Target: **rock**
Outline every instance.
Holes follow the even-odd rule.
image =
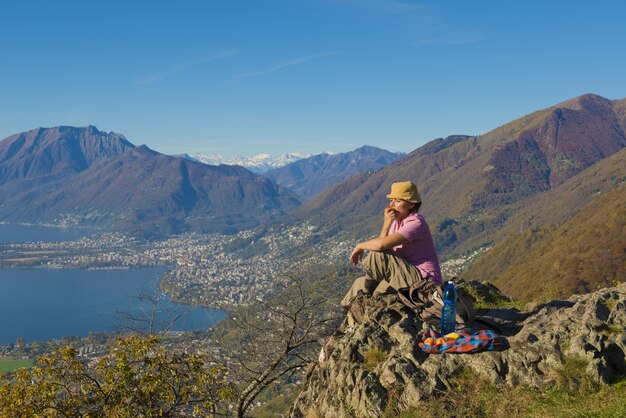
[[[524,384],[542,388],[556,384],[560,369],[567,367],[572,359],[583,365],[590,376],[600,384],[608,384],[617,376],[626,374],[626,282],[616,287],[600,290],[591,294],[574,296],[564,301],[554,301],[537,307],[531,312],[521,312],[511,309],[486,312],[490,321],[497,324],[509,338],[510,348],[502,352],[485,352],[471,355],[463,354],[426,355],[418,346],[416,337],[423,325],[393,294],[359,299],[354,302],[346,319],[323,347],[319,362],[309,371],[304,389],[299,395],[290,411],[290,417],[317,416],[321,417],[380,416],[391,407],[400,410],[418,406],[420,401],[440,393],[451,386],[450,379],[462,370],[469,369],[495,384],[517,385]]]

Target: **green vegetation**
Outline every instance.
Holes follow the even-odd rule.
[[[504,295],[496,288],[484,282],[480,288],[471,283],[466,283],[461,287],[459,287],[459,292],[464,296],[471,300],[475,309],[478,310],[501,309],[512,308],[523,309],[523,303],[518,301],[514,301]]]
[[[604,304],[609,311],[611,311],[615,308],[617,304],[617,300],[615,299],[608,299],[602,302],[604,303]]]
[[[364,368],[369,371],[374,370],[378,366],[386,361],[388,357],[388,353],[375,348],[369,350],[364,353]]]
[[[510,387],[505,385],[495,385],[485,380],[470,370],[465,369],[452,379],[452,387],[440,396],[426,401],[417,409],[409,410],[399,416],[405,418],[417,418],[425,416],[494,417],[528,416],[533,417],[569,417],[573,416],[598,417],[608,417],[626,416],[626,379],[609,386],[599,387],[584,371],[585,363],[579,359],[567,359],[563,367],[556,375],[557,385],[541,390],[525,386]]]
[[[5,374],[0,377],[0,416],[173,416],[192,409],[197,413],[208,414],[214,413],[221,402],[233,398],[234,392],[231,384],[227,382],[225,369],[207,363],[202,357],[182,352],[171,352],[161,346],[159,338],[130,336],[119,339],[111,348],[109,353],[90,365],[86,360],[79,358],[76,350],[69,346],[38,358],[37,365],[31,369],[21,369],[12,374]]]
[[[613,336],[620,335],[625,331],[620,326],[605,324],[604,328],[601,331],[603,335],[608,336]]]
[[[29,368],[33,366],[33,361],[29,359],[14,359],[0,358],[0,373],[12,372],[21,368]]]
[[[563,363],[556,371],[556,388],[563,388],[573,392],[585,393],[589,393],[597,391],[599,387],[598,383],[593,380],[588,374],[586,370],[588,363],[586,359],[576,356],[565,356]]]
[[[248,258],[268,253],[270,249],[266,241],[261,238],[267,232],[260,229],[253,237],[243,238],[237,238],[224,245],[224,251],[230,253],[239,252],[241,257]]]
[[[299,392],[299,387],[293,387],[291,388],[285,388],[285,393],[281,394],[277,394],[264,404],[252,410],[251,415],[257,418],[273,418],[283,416],[288,410],[295,400]]]

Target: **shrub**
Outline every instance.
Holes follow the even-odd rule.
[[[181,412],[212,413],[220,402],[233,397],[233,387],[227,382],[225,369],[207,364],[201,356],[167,351],[160,343],[160,338],[130,336],[118,339],[115,345],[111,347],[110,352],[90,365],[86,360],[79,358],[75,349],[68,346],[37,359],[38,365],[30,369],[21,369],[11,375],[3,376],[0,380],[0,416],[170,416]]]
[[[369,371],[373,370],[379,365],[386,361],[388,357],[388,353],[382,351],[374,348],[369,350],[364,353],[364,368]]]

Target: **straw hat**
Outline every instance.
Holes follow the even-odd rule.
[[[409,181],[404,182],[397,182],[392,184],[391,189],[391,193],[387,195],[387,198],[392,199],[400,199],[405,200],[412,203],[422,203],[418,192],[417,187],[413,182]]]

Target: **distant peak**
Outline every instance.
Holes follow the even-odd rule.
[[[587,93],[582,95],[581,95],[557,104],[554,108],[563,108],[575,110],[579,110],[589,105],[608,104],[610,103],[610,100],[598,95],[591,93]]]
[[[398,155],[405,155],[405,153],[401,152],[393,152],[379,147],[368,145],[364,145],[358,148],[351,152],[356,153],[366,153],[370,154],[375,153],[386,153]]]
[[[378,147],[368,145],[364,145],[354,150],[355,152],[360,151],[386,151]]]
[[[310,154],[305,154],[296,150],[296,152],[287,152],[276,156],[268,153],[262,153],[251,156],[236,156],[228,158],[218,154],[202,154],[198,153],[191,155],[194,159],[210,165],[222,165],[241,166],[246,168],[257,174],[261,174],[273,169],[278,168],[299,160],[310,157]]]
[[[181,158],[194,162],[201,162],[188,154],[186,153],[183,154],[179,154],[173,155],[174,157]]]
[[[99,135],[120,137],[125,139],[124,135],[118,133],[101,131],[94,125],[88,125],[84,127],[79,127],[67,125],[58,125],[60,126],[48,127],[40,127],[26,132],[47,132],[70,133],[81,133],[83,132],[94,136]]]
[[[45,129],[54,130],[58,130],[59,132],[74,131],[85,131],[91,133],[101,133],[97,128],[96,126],[90,125],[89,125],[85,127],[80,127],[65,125],[61,125],[57,127],[47,128],[43,128]]]
[[[158,152],[151,149],[147,146],[143,144],[134,148],[134,150],[142,154],[151,155],[155,155],[159,154]]]

